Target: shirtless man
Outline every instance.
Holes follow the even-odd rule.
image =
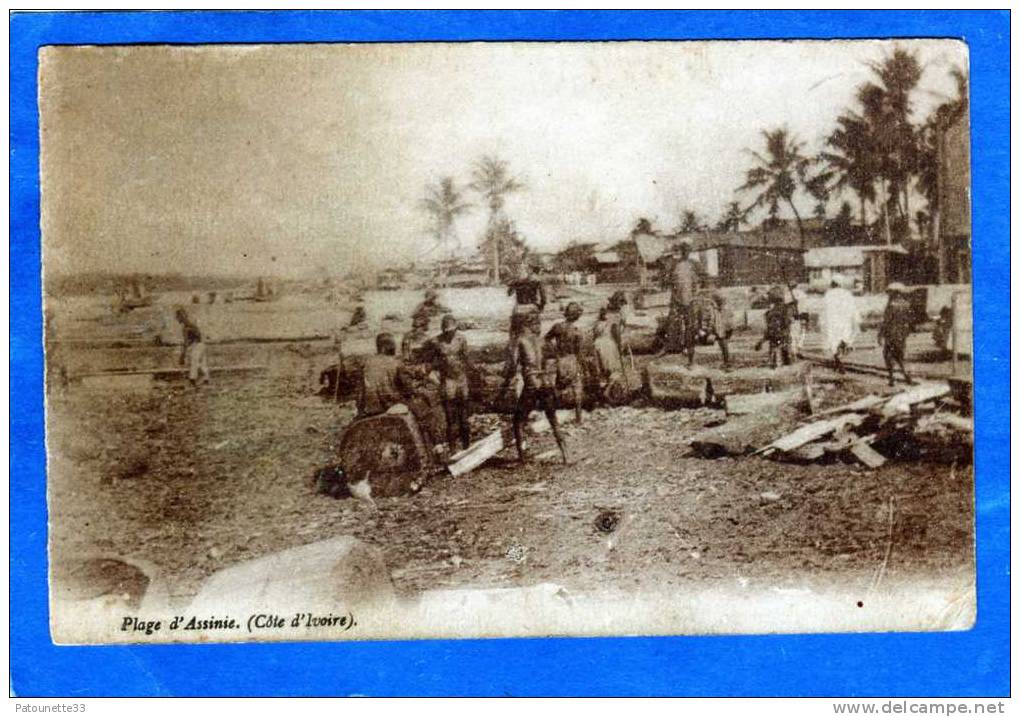
[[[448,447],[452,454],[455,439],[458,429],[462,447],[466,449],[470,445],[469,408],[469,373],[472,369],[468,353],[467,341],[458,332],[458,321],[454,316],[447,314],[441,321],[442,332],[428,343],[428,352],[433,366],[440,376],[440,394],[446,418]]]
[[[543,354],[540,336],[540,318],[538,314],[534,314],[531,320],[524,325],[516,343],[517,366],[523,381],[523,389],[517,400],[513,414],[512,427],[519,458],[522,463],[528,460],[524,451],[523,428],[533,410],[537,409],[543,411],[550,425],[564,464],[568,464],[567,454],[557,421],[555,389],[553,383],[544,370]]]

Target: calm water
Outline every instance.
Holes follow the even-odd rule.
[[[284,294],[274,302],[237,302],[229,304],[190,304],[191,292],[168,292],[158,296],[154,305],[122,314],[114,312],[115,296],[68,297],[50,301],[47,305],[55,311],[53,329],[60,337],[86,339],[120,339],[149,337],[159,334],[168,344],[179,341],[180,329],[172,317],[175,306],[184,306],[197,319],[210,340],[330,336],[349,323],[352,312],[351,304],[331,304],[324,294]],[[513,302],[504,289],[496,287],[442,289],[438,300],[460,319],[484,324],[509,317]],[[425,295],[421,290],[365,291],[363,297],[368,320],[367,331],[388,330],[398,334],[408,327],[411,313]]]

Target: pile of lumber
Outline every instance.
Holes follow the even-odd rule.
[[[868,468],[877,468],[885,464],[889,457],[917,458],[929,448],[938,444],[955,447],[953,460],[969,456],[973,439],[973,422],[958,414],[958,404],[951,398],[949,384],[941,382],[925,382],[888,396],[869,395],[853,402],[814,414],[809,421],[775,439],[755,452],[760,455],[793,462],[824,462],[828,460],[847,460],[859,463]]]
[[[890,395],[869,395],[849,403],[820,411],[814,410],[809,383],[800,390],[791,388],[781,391],[728,396],[725,401],[727,416],[692,436],[689,443],[693,455],[705,458],[757,455],[787,462],[816,463],[843,461],[858,463],[870,468],[880,467],[890,458],[912,460],[923,459],[966,462],[971,459],[973,440],[973,421],[960,413],[966,410],[952,395],[948,383],[932,382],[919,384]]]

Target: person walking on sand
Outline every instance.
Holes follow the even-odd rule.
[[[907,289],[902,283],[894,282],[887,286],[888,300],[878,334],[878,341],[883,347],[883,356],[888,372],[888,382],[890,386],[895,385],[894,374],[894,364],[899,366],[908,385],[915,383],[907,372],[905,365],[905,347],[907,339],[913,328],[913,308],[906,295]]]
[[[200,380],[206,384],[210,382],[210,373],[202,331],[195,320],[188,313],[184,308],[178,308],[175,314],[176,320],[181,324],[183,337],[182,348],[178,364],[187,366],[189,379],[192,386],[197,386]]]
[[[517,341],[517,366],[523,382],[523,389],[516,402],[512,420],[512,429],[519,459],[522,463],[528,460],[524,449],[523,428],[533,410],[541,410],[546,416],[565,465],[569,462],[564,442],[559,427],[556,414],[556,400],[553,382],[545,373],[540,335],[541,328],[539,314],[534,314],[528,323],[524,325]]]
[[[823,297],[821,316],[821,327],[824,348],[827,354],[833,356],[835,366],[840,373],[844,371],[842,359],[852,349],[854,340],[859,330],[859,315],[854,295],[834,279]]]
[[[448,450],[452,453],[458,430],[462,446],[465,450],[470,444],[469,409],[469,374],[472,370],[467,343],[464,337],[458,333],[459,324],[454,316],[448,314],[443,317],[441,324],[442,332],[428,343],[427,352],[440,379],[440,394],[446,420]]]

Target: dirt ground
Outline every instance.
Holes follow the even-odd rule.
[[[916,575],[935,582],[973,576],[973,475],[971,465],[893,461],[873,472],[850,464],[796,466],[757,458],[698,459],[688,456],[687,438],[723,416],[712,409],[665,410],[649,406],[595,410],[566,429],[574,464],[537,463],[518,467],[511,451],[462,478],[437,478],[415,496],[377,499],[378,508],[316,494],[311,480],[316,469],[331,462],[340,431],[351,418],[351,408],[322,401],[313,393],[326,357],[307,346],[275,344],[252,349],[243,345],[212,348],[213,364],[264,363],[268,370],[257,376],[222,375],[202,390],[162,381],[136,390],[101,390],[78,386],[52,390],[48,400],[51,557],[60,560],[98,551],[142,558],[163,570],[174,600],[185,603],[209,574],[237,562],[345,533],[379,546],[401,594],[442,587],[518,586],[553,581],[575,592],[682,588],[685,584],[739,581],[770,585],[812,586],[847,580],[866,587],[884,560],[887,579]],[[824,404],[875,389],[879,379],[861,378],[820,393]],[[133,360],[139,365],[159,364],[173,350],[149,348]],[[476,435],[500,422],[500,416],[477,416]],[[533,437],[535,454],[555,447],[549,434]],[[107,366],[114,358],[92,351],[84,363]]]

